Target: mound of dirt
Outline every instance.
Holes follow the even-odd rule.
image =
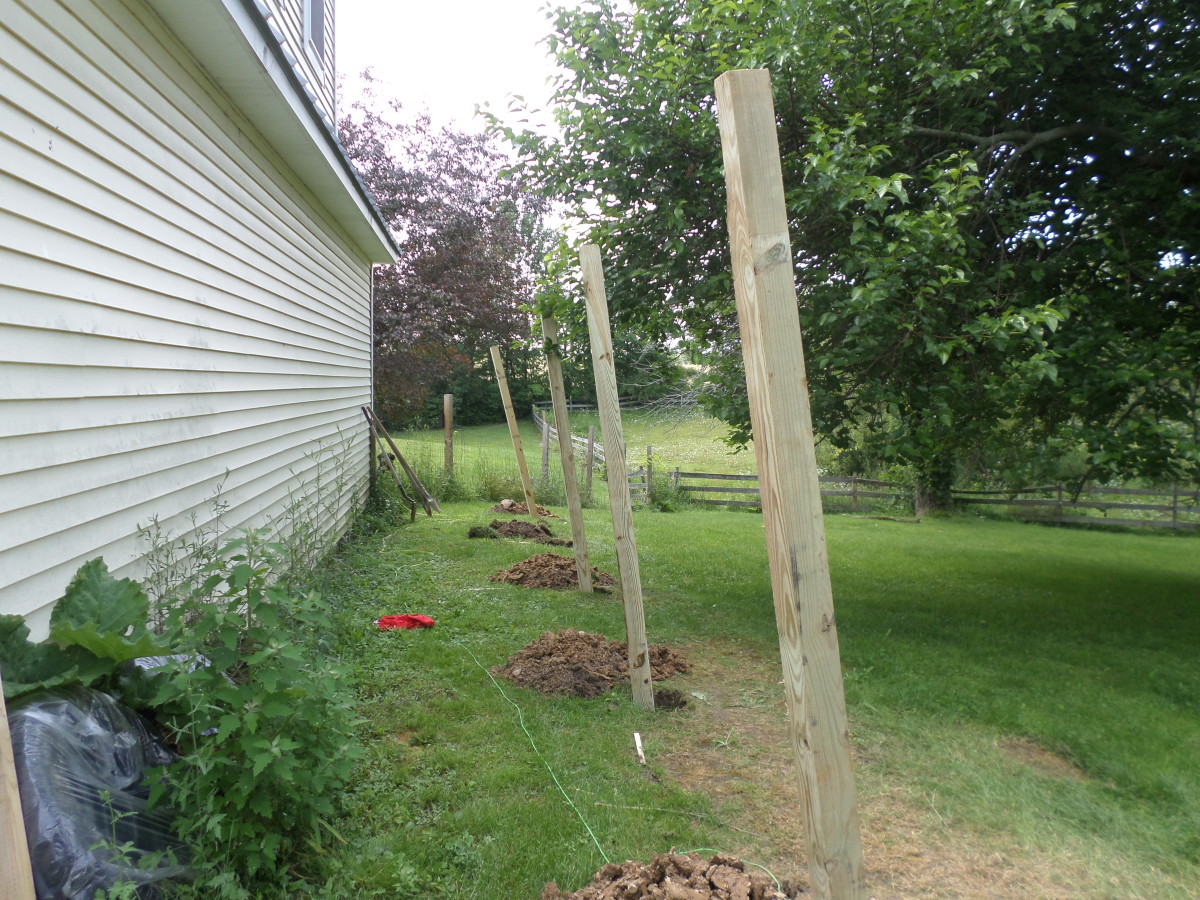
[[[574,559],[554,554],[539,554],[517,563],[507,569],[499,570],[488,578],[491,582],[505,582],[533,588],[567,588],[578,587],[579,583]],[[615,581],[612,576],[593,567],[593,589],[598,592],[607,593],[604,587],[614,585]]]
[[[516,502],[509,499],[505,499],[490,509],[490,512],[499,513],[508,513],[520,515],[530,515],[526,501]],[[541,517],[556,518],[561,519],[561,517],[554,514],[540,504],[536,504],[536,515]]]
[[[590,698],[607,693],[617,682],[628,680],[627,643],[606,640],[605,636],[567,629],[557,632],[546,632],[536,641],[523,648],[502,667],[492,668],[493,674],[545,694],[569,695]],[[690,663],[674,649],[663,645],[650,645],[651,676],[656,682],[690,670]]]
[[[806,892],[787,881],[777,886],[773,878],[760,871],[748,871],[749,867],[735,856],[720,853],[707,860],[695,852],[685,855],[672,853],[655,856],[650,864],[628,861],[620,865],[608,864],[594,875],[591,884],[576,892],[563,892],[554,881],[546,885],[542,893],[542,900],[609,900],[614,897],[623,900],[793,900]]]
[[[468,538],[493,538],[502,537],[532,540],[554,546],[560,546],[569,547],[573,545],[571,541],[554,537],[549,528],[542,523],[534,523],[521,520],[512,520],[504,522],[494,519],[488,527],[475,526],[468,530]]]

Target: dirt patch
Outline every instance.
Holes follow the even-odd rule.
[[[517,563],[507,569],[499,570],[488,578],[491,582],[504,582],[532,588],[550,588],[565,589],[579,587],[579,582],[574,559],[554,554],[539,554]],[[605,588],[616,584],[612,576],[596,568],[592,568],[593,590],[602,593],[609,593]]]
[[[628,680],[627,646],[625,642],[610,641],[601,635],[567,629],[557,632],[546,632],[536,641],[523,648],[502,667],[493,667],[492,674],[546,694],[567,695],[591,698],[607,693],[616,683]],[[691,670],[688,660],[672,648],[661,645],[651,645],[649,649],[653,681],[660,681]]]
[[[1040,772],[1054,777],[1081,781],[1086,779],[1085,774],[1067,760],[1049,750],[1023,738],[1010,738],[1000,742],[999,747],[1008,756]]]
[[[706,795],[716,814],[713,822],[733,830],[721,843],[724,850],[800,879],[807,868],[797,773],[791,750],[786,710],[778,663],[733,642],[711,642],[683,649],[695,665],[679,684],[694,700],[690,717],[673,720],[687,726],[674,736],[670,751],[651,755],[650,765],[661,765],[665,780],[686,790]],[[853,745],[869,896],[874,900],[957,900],[977,897],[992,900],[1074,900],[1081,897],[1148,896],[1099,882],[1084,861],[1062,848],[1056,851],[1026,847],[1003,835],[984,835],[945,824],[928,794],[879,767],[874,744],[857,742]],[[1027,751],[1008,751],[1029,762]]]
[[[526,501],[516,502],[509,499],[505,499],[490,509],[490,512],[497,513],[509,513],[519,515],[530,515]],[[554,518],[561,519],[561,517],[554,514],[544,507],[539,504],[535,504],[536,508],[535,515],[545,518]]]
[[[501,537],[535,541],[554,546],[571,547],[572,541],[555,537],[549,528],[541,522],[536,523],[520,520],[511,520],[504,522],[494,519],[489,526],[475,526],[469,529],[468,538],[497,538]]]
[[[696,853],[678,854],[672,853],[655,856],[649,864],[627,861],[620,865],[611,862],[594,875],[591,883],[579,891],[563,893],[553,881],[547,884],[542,893],[542,900],[610,900],[614,898],[633,900],[791,900],[803,892],[797,886],[786,883],[779,885],[768,875],[758,870],[749,871],[746,864],[730,854],[719,854],[707,859]]]

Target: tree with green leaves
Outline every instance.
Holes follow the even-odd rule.
[[[920,512],[949,505],[952,480],[964,473],[1018,482],[1041,476],[1072,455],[1082,477],[1194,478],[1200,471],[1200,300],[1198,296],[1200,156],[1200,14],[1185,0],[1062,3],[1043,0],[637,0],[629,5],[591,0],[581,7],[555,10],[549,45],[560,66],[554,95],[559,135],[548,136],[496,123],[518,150],[524,175],[544,193],[567,199],[606,254],[612,312],[620,325],[650,338],[686,341],[710,360],[709,406],[744,440],[749,426],[729,273],[722,170],[711,84],[725,69],[766,67],[772,72],[815,425],[823,438],[871,463],[903,462],[913,471]]]

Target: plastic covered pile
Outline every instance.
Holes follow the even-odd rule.
[[[18,780],[38,900],[93,900],[95,893],[122,881],[143,885],[138,896],[155,898],[154,882],[186,876],[186,867],[178,863],[178,847],[171,834],[171,815],[164,811],[147,812],[147,789],[143,785],[147,769],[170,764],[175,758],[156,740],[137,713],[97,690],[79,689],[42,691],[12,705],[9,717]],[[155,863],[153,854],[174,849],[176,860],[166,854]]]

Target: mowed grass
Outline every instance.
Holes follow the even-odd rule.
[[[646,410],[625,410],[622,415],[622,428],[629,467],[645,465],[648,448],[653,448],[654,465],[663,473],[675,468],[685,471],[728,474],[753,474],[756,470],[752,446],[736,453],[724,442],[725,426],[717,420],[697,413],[672,415]],[[456,483],[449,494],[462,496],[489,495],[499,486],[519,491],[518,470],[507,425],[470,426],[454,430],[454,450]],[[432,429],[393,434],[401,450],[423,480],[434,486],[442,484],[444,459],[444,432]],[[519,431],[529,472],[536,483],[541,481],[541,434],[529,418],[519,420]],[[604,444],[597,412],[578,411],[571,413],[571,433],[586,438],[589,426],[596,428],[596,442]],[[561,492],[561,464],[556,441],[551,441],[547,480],[539,486],[548,487],[552,498]],[[582,453],[577,451],[577,465],[583,467]],[[603,494],[603,487],[598,481],[594,488]]]
[[[927,519],[919,525],[831,515],[826,524],[850,719],[863,809],[875,809],[892,794],[918,800],[911,842],[963,840],[1071,864],[1075,879],[1065,897],[1197,897],[1200,893],[1200,568],[1196,539],[1053,529],[973,518]],[[444,514],[350,542],[326,574],[325,591],[339,609],[339,652],[355,668],[369,758],[338,831],[363,896],[536,899],[549,879],[576,890],[604,863],[677,849],[744,847],[746,829],[763,832],[724,800],[685,790],[657,761],[723,713],[700,699],[684,713],[641,712],[623,690],[595,700],[544,697],[502,682],[505,697],[485,672],[546,631],[569,627],[624,638],[620,597],[533,590],[487,582],[487,575],[544,549],[533,544],[466,539],[467,528],[493,519],[484,502],[443,503]],[[684,646],[689,657],[717,660],[733,651],[743,670],[773,672],[752,690],[775,703],[778,651],[760,516],[698,509],[669,514],[646,511],[635,513],[649,639]],[[592,564],[617,574],[611,528],[604,510],[586,511]],[[378,633],[374,618],[400,612],[427,613],[439,621],[430,631]],[[753,735],[729,733],[720,744],[732,760],[754,758]],[[1035,766],[1005,748],[1032,748],[1061,763],[1066,774]],[[890,842],[885,818],[866,816],[868,845]],[[631,750],[634,730],[647,742],[652,764],[640,768]],[[780,858],[769,845],[754,851]]]

